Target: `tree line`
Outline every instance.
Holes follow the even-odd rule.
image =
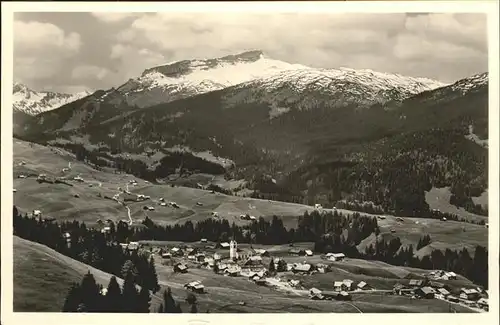
[[[58,223],[54,221],[48,221],[19,213],[18,209],[14,205],[13,229],[16,236],[45,245],[62,254],[106,272],[121,277],[126,277],[129,271],[132,275],[134,283],[154,292],[159,289],[158,280],[153,257],[147,252],[140,253],[136,250],[131,251],[123,248],[119,243],[123,243],[128,238],[118,237],[122,228],[120,223],[118,226],[119,232],[113,231],[109,234],[105,234],[93,228],[89,228],[82,222],[75,221]],[[65,238],[64,234],[69,234],[71,238]],[[114,229],[113,223],[110,229]]]
[[[106,288],[97,283],[93,275],[89,272],[84,275],[80,283],[72,283],[68,291],[62,308],[62,312],[79,312],[102,313],[149,313],[151,309],[151,292],[144,287],[138,289],[133,279],[133,274],[129,272],[125,275],[121,288],[115,276],[111,277]],[[173,297],[169,286],[162,292],[162,301],[159,306],[155,310],[156,313],[182,313],[182,309],[179,303]],[[189,304],[191,313],[197,313],[198,309],[197,304],[197,297],[190,292],[185,300]]]

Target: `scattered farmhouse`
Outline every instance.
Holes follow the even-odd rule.
[[[173,269],[175,273],[187,273],[187,266],[185,264],[181,263],[177,263],[177,264],[173,266],[175,267]]]
[[[416,295],[417,295],[423,298],[429,299],[433,299],[435,296],[435,291],[433,288],[426,286],[427,287],[422,287],[415,290]]]
[[[200,281],[194,281],[184,285],[185,288],[194,292],[201,293],[205,293],[204,286]]]
[[[312,265],[310,264],[294,264],[294,266],[292,270],[293,273],[308,273],[312,271]]]
[[[362,281],[357,284],[357,289],[362,290],[367,290],[371,289],[370,285],[367,283],[363,281]]]
[[[345,254],[341,253],[327,253],[325,256],[326,259],[332,261],[341,261],[345,258]]]
[[[415,288],[422,287],[423,285],[423,280],[419,280],[413,279],[411,281],[410,279],[409,285],[410,287]]]
[[[479,299],[480,299],[480,294],[476,289],[472,289],[462,288],[460,291],[460,298],[466,300],[475,301]]]

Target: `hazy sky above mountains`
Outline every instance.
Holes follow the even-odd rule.
[[[16,13],[14,27],[14,78],[36,90],[50,90],[68,92],[102,89],[119,86],[130,78],[138,76],[146,68],[178,60],[200,58],[212,58],[259,48],[269,57],[289,62],[324,68],[350,67],[355,69],[366,68],[378,71],[425,77],[451,82],[470,75],[488,70],[486,15],[479,14],[275,14],[143,13],[136,14],[116,13]]]

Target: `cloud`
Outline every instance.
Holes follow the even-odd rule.
[[[26,82],[52,77],[57,75],[60,71],[64,61],[76,55],[79,51],[82,45],[79,33],[66,33],[60,28],[53,24],[34,21],[25,22],[19,21],[14,21],[14,72],[17,78]]]
[[[115,23],[120,22],[127,19],[138,16],[139,14],[134,13],[114,12],[92,12],[91,14],[97,19],[107,23]]]
[[[118,62],[118,69],[117,67],[118,76],[122,78],[122,80],[126,80],[130,78],[135,77],[141,74],[143,70],[155,66],[160,65],[165,63],[165,58],[162,54],[149,49],[118,43],[112,46],[111,49],[110,58]]]
[[[178,60],[212,58],[260,48],[270,58],[322,68],[350,67],[355,69],[366,68],[381,71],[433,78],[448,82],[459,79],[471,74],[487,70],[487,33],[486,14],[392,13],[388,14],[332,13],[294,13],[274,14],[233,12],[205,13],[172,12],[142,13],[102,12],[98,13],[38,13],[22,15],[26,26],[15,30],[16,46],[16,78],[19,74],[38,80],[39,84],[78,85],[83,83],[94,89],[100,89],[118,86],[130,78],[139,76],[144,69]],[[70,78],[73,74],[81,78],[74,81]]]
[[[90,65],[81,65],[76,67],[72,70],[71,77],[74,79],[90,79],[95,78],[99,80],[103,80],[109,73],[110,72],[106,69],[101,67]]]

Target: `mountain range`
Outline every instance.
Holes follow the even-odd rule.
[[[47,111],[53,110],[76,100],[90,95],[90,91],[85,91],[72,94],[43,91],[36,91],[21,83],[13,83],[13,110],[20,111],[33,116]]]
[[[15,118],[15,136],[28,140],[64,146],[73,150],[85,150],[85,156],[96,164],[106,161],[115,167],[125,163],[121,154],[126,153],[142,156],[159,153],[162,158],[152,163],[137,159],[127,165],[130,172],[154,181],[174,174],[211,173],[225,174],[226,178],[247,180],[252,195],[290,201],[331,203],[341,200],[373,201],[384,209],[409,214],[429,212],[422,194],[432,187],[450,186],[454,195],[462,197],[468,205],[471,197],[487,187],[487,149],[465,138],[472,127],[477,135],[487,138],[488,98],[488,74],[484,73],[447,84],[434,80],[366,70],[313,68],[267,58],[261,51],[250,51],[234,55],[205,60],[185,60],[151,68],[120,86],[106,90],[99,90],[54,109],[28,118]],[[221,168],[219,163],[200,158],[199,152],[234,162]]]

